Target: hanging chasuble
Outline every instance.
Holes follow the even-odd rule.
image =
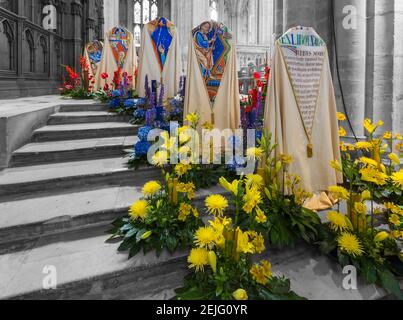
[[[142,39],[140,53],[140,58],[137,87],[137,93],[142,97],[146,96],[145,89],[145,79],[147,75],[150,83],[153,80],[164,84],[165,96],[167,99],[174,97],[179,91],[180,78],[182,74],[182,70],[181,53],[177,31],[175,24],[164,18],[158,18],[145,25],[142,32]]]
[[[87,62],[87,63],[90,67],[90,76],[96,77],[97,75],[98,67],[101,61],[103,49],[103,44],[101,41],[95,40],[86,45],[85,47],[84,56]]]
[[[201,118],[200,123],[203,124],[207,122],[212,124],[218,129],[238,129],[240,125],[240,110],[238,77],[236,65],[236,43],[234,38],[225,25],[214,21],[207,21],[194,29],[191,33],[189,44],[185,107],[185,116],[190,113],[197,112]]]
[[[105,84],[111,84],[114,76],[114,72],[120,69],[122,75],[125,71],[129,76],[133,76],[133,81],[130,87],[135,88],[135,78],[134,76],[137,69],[137,56],[133,39],[133,34],[125,28],[119,27],[114,27],[106,34],[101,61],[98,67],[98,73],[96,80],[95,89],[98,90],[104,88]],[[101,76],[103,73],[107,73],[109,77],[108,79],[102,79]]]
[[[329,186],[335,185],[343,181],[342,175],[331,168],[330,161],[336,160],[341,162],[339,131],[336,102],[327,49],[325,43],[313,28],[297,27],[291,29],[276,41],[272,63],[270,84],[265,111],[265,130],[273,134],[274,142],[278,144],[277,153],[291,155],[294,160],[288,171],[293,174],[301,176],[303,189],[314,193],[328,190]],[[323,204],[327,201],[327,207],[333,203],[326,195],[322,194],[314,200],[315,204],[313,209],[322,209]]]

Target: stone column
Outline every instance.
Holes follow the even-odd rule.
[[[275,40],[277,40],[283,33],[283,0],[273,0],[274,12],[273,17],[274,15],[274,21],[273,25],[275,36]]]
[[[356,135],[361,137],[365,134],[362,123],[365,117],[365,95],[366,85],[365,86],[366,73],[366,0],[337,0],[335,3],[335,10],[336,32],[341,82],[343,88],[347,111]],[[340,111],[344,113],[336,74],[334,76],[334,82],[338,96],[338,107]],[[347,13],[342,12],[346,6],[352,6],[356,12],[352,11]],[[345,128],[351,134],[351,129],[345,126]],[[351,14],[350,18],[347,14]]]
[[[394,61],[394,13],[395,3],[402,1],[380,0],[375,0],[375,28],[374,51],[374,79],[373,102],[373,121],[383,120],[385,122],[384,129],[391,130],[393,125],[392,117],[393,109],[393,83]],[[403,29],[395,29],[400,33]]]
[[[106,32],[108,32],[111,28],[119,25],[119,1],[115,0],[104,0],[104,15],[105,19],[104,30]]]
[[[395,0],[395,35],[394,58],[394,77],[393,75],[394,82],[393,89],[394,87],[393,98],[393,118],[392,116],[393,124],[393,131],[398,132],[403,134],[403,1]]]

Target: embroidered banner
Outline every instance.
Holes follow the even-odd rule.
[[[98,65],[100,63],[102,56],[103,44],[101,41],[95,40],[87,44],[86,48],[90,60],[90,64],[94,75],[95,75],[97,71]]]
[[[214,21],[208,21],[203,23],[192,31],[193,38],[196,54],[204,81],[207,89],[211,104],[213,107],[225,71],[228,58],[232,48],[229,40],[233,38],[229,32],[227,27],[221,23],[218,23]]]
[[[161,71],[163,71],[166,59],[173,40],[173,34],[175,27],[170,21],[164,18],[160,18],[154,20],[147,24],[148,29],[150,33],[155,54],[159,63]]]
[[[110,44],[117,66],[123,69],[129,47],[131,45],[131,41],[129,33],[126,29],[118,27],[114,27],[109,34],[109,40]]]
[[[312,28],[301,27],[297,27],[291,29],[279,39],[279,43],[289,74],[291,82],[305,129],[309,139],[311,139],[317,106],[318,98],[319,94],[321,77],[323,69],[325,56],[327,53],[326,44]]]

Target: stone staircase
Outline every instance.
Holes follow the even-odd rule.
[[[10,168],[0,171],[0,299],[171,299],[174,294],[173,290],[181,285],[187,269],[185,252],[179,252],[172,256],[166,252],[158,259],[153,252],[145,256],[140,254],[128,261],[128,254],[119,254],[117,250],[119,243],[105,243],[110,224],[114,219],[126,215],[130,205],[141,196],[141,188],[146,181],[160,178],[160,171],[146,166],[135,172],[127,168],[123,150],[132,146],[137,140],[137,126],[128,125],[128,118],[109,113],[104,105],[77,104],[61,106],[59,112],[49,117],[48,125],[35,131],[31,142],[14,152]],[[275,272],[283,274],[291,279],[293,288],[297,293],[311,299],[380,299],[386,294],[377,287],[361,285],[358,291],[345,291],[341,286],[344,275],[337,265],[311,248],[302,245],[292,250],[269,250],[269,257]],[[48,267],[54,267],[57,273],[57,289],[45,290],[43,285]],[[199,191],[196,198],[197,206],[201,206],[207,194],[222,192],[219,187]]]

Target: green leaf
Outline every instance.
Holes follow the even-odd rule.
[[[363,261],[362,262],[362,271],[365,281],[369,284],[375,284],[377,280],[377,274],[375,266],[371,263],[366,260],[365,260]]]
[[[177,295],[176,298],[178,300],[188,300],[192,301],[201,300],[206,300],[206,297],[203,291],[200,289],[196,287],[193,287],[189,289],[182,289],[176,290]]]
[[[390,293],[396,296],[399,300],[403,300],[403,294],[400,288],[400,284],[396,278],[389,270],[385,268],[386,269],[378,270],[378,271],[381,282],[383,287]]]

